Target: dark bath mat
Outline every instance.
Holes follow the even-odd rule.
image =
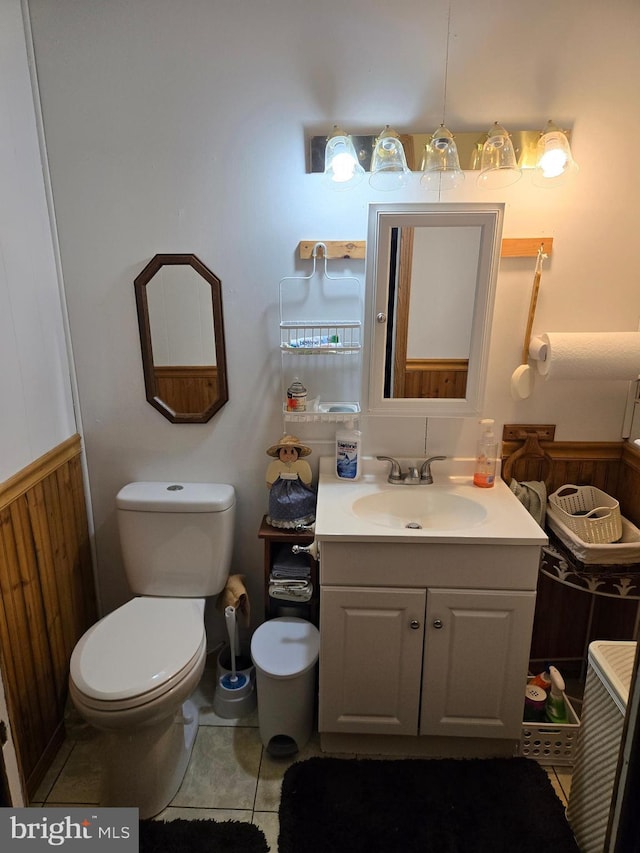
[[[139,853],[266,853],[269,849],[264,835],[258,827],[250,823],[236,821],[190,820],[179,819],[170,821],[141,820],[139,826]]]
[[[579,853],[578,847],[565,817],[563,805],[555,793],[545,771],[534,761],[525,758],[501,759],[410,759],[398,760],[314,758],[291,765],[283,779],[280,813],[279,853],[426,853]]]

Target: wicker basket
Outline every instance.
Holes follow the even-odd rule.
[[[604,492],[590,485],[578,486],[566,484],[549,496],[549,501],[553,508],[558,510],[563,523],[583,541],[594,544],[604,544],[618,541],[622,535],[622,523],[619,502]]]

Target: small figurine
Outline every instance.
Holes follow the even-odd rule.
[[[275,527],[292,529],[312,524],[315,520],[316,495],[311,487],[312,475],[309,463],[303,458],[311,454],[311,449],[300,442],[296,436],[286,435],[277,443],[267,449],[267,454],[275,458],[267,467],[266,482],[269,492],[269,509],[266,522]]]

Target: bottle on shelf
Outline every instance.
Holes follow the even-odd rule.
[[[293,381],[287,389],[287,411],[305,411],[307,402],[307,390],[298,377],[295,377]]]

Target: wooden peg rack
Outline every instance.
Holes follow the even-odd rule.
[[[315,240],[311,241],[301,241],[299,244],[299,257],[302,259],[312,259],[314,247],[319,243],[325,244],[327,251],[326,257],[328,260],[335,259],[364,259],[366,252],[366,241],[324,241]],[[317,257],[323,258],[323,247],[319,245]]]
[[[362,240],[348,241],[307,240],[299,242],[299,259],[308,259],[312,258],[314,246],[322,242],[327,250],[326,258],[330,260],[335,259],[364,259],[366,254],[366,241]],[[553,246],[553,237],[530,237],[528,238],[506,238],[502,240],[501,251],[501,257],[505,258],[524,257],[536,257],[542,244],[544,254],[551,255]],[[319,246],[318,257],[323,257],[323,249]]]

